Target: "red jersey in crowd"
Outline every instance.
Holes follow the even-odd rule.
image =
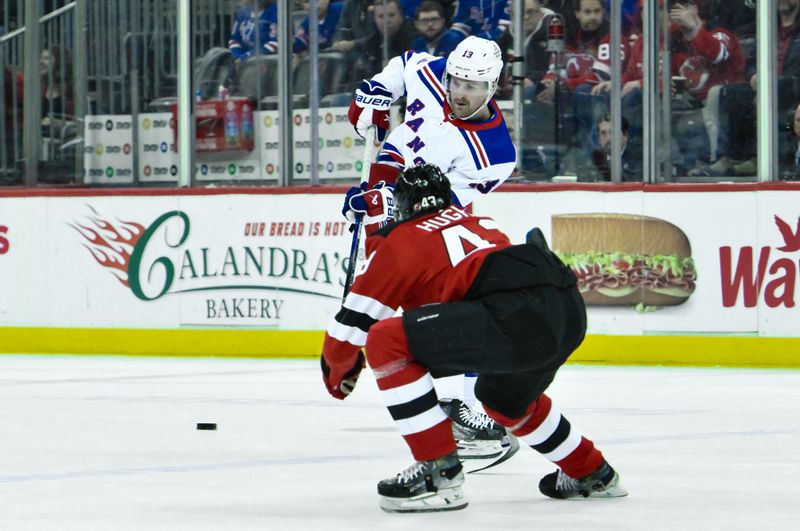
[[[685,39],[680,29],[674,28],[671,33],[670,46],[671,69],[669,75],[685,77],[688,92],[696,99],[701,101],[705,100],[709,90],[712,86],[740,83],[744,81],[746,61],[737,36],[730,30],[720,27],[709,30],[704,24],[690,42]],[[643,49],[644,39],[639,38],[632,49],[632,56],[622,80],[623,85],[630,81],[643,79]]]
[[[570,91],[583,84],[593,84],[611,79],[611,49],[609,32],[587,32],[577,29],[570,39],[566,42],[564,51],[565,67],[562,73],[563,79]],[[621,41],[621,70],[625,71],[630,53],[627,36],[623,35]],[[552,64],[551,69],[544,79],[551,79],[555,77]]]

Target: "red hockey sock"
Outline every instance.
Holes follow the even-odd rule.
[[[370,330],[366,346],[368,360],[374,374],[384,402],[398,429],[408,445],[415,459],[420,460],[433,460],[457,450],[452,434],[451,422],[439,405],[432,378],[428,370],[417,362],[410,353],[401,318],[395,317],[376,323]]]
[[[586,476],[596,470],[603,461],[602,453],[594,447],[593,443],[575,430],[555,406],[547,395],[542,394],[537,401],[533,403],[522,417],[511,418],[485,408],[488,415],[507,428],[517,437],[560,467],[568,475],[575,478]]]

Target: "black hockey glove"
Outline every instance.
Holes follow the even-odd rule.
[[[356,362],[348,371],[343,374],[339,374],[330,367],[322,355],[320,361],[323,378],[324,383],[329,393],[335,398],[342,400],[352,393],[354,389],[361,371],[364,366],[365,358],[363,352],[359,350]]]

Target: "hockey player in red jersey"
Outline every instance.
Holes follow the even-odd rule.
[[[453,204],[449,181],[435,165],[427,164],[406,169],[397,180],[394,195],[399,222],[375,232],[366,242],[367,256],[341,309],[326,331],[321,362],[324,383],[332,396],[342,400],[353,391],[364,362],[363,347],[389,413],[417,461],[402,473],[378,483],[381,508],[392,513],[463,509],[468,503],[462,488],[464,477],[451,430],[451,421],[439,405],[432,379],[472,371],[480,374],[475,392],[489,415],[560,468],[540,480],[539,491],[552,498],[613,497],[626,495],[618,476],[591,442],[574,429],[544,393],[562,364],[583,340],[586,328],[585,310],[573,273],[550,252],[542,237],[524,245],[513,245],[492,219],[474,216]],[[393,317],[400,305],[406,310],[402,317]]]
[[[368,234],[392,220],[392,185],[397,175],[406,167],[424,163],[434,163],[445,173],[451,183],[453,204],[466,207],[482,194],[490,193],[510,176],[515,166],[516,152],[502,113],[493,98],[503,67],[500,47],[493,41],[471,36],[463,40],[446,59],[410,51],[392,59],[382,72],[361,83],[356,91],[348,115],[357,132],[364,137],[370,126],[375,126],[378,140],[383,140],[389,130],[388,111],[392,103],[402,96],[406,98],[405,121],[391,131],[370,171],[368,191],[355,186],[348,191],[342,213],[352,221],[357,213],[364,213],[365,232]],[[479,411],[469,407],[474,401],[474,377],[468,376],[464,382],[464,400],[448,399],[449,410],[455,420],[462,457],[477,458],[496,458],[513,448],[504,430]]]

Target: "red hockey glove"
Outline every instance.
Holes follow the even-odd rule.
[[[356,91],[348,112],[349,121],[355,128],[359,136],[366,139],[367,130],[370,126],[375,125],[375,138],[380,142],[384,140],[389,127],[389,111],[392,101],[392,93],[379,82],[368,80],[363,80]]]
[[[335,398],[342,400],[352,393],[354,389],[361,371],[364,366],[365,358],[363,352],[359,350],[355,364],[344,374],[340,374],[329,366],[322,355],[320,359],[323,381],[329,393]]]

